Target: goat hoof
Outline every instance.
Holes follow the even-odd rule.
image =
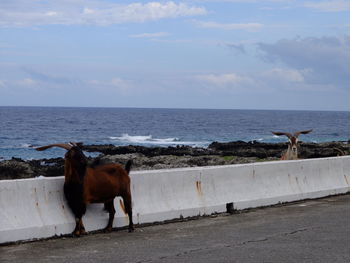
[[[128,232],[130,233],[134,232],[135,229],[132,227],[130,228],[129,228]]]
[[[103,231],[104,233],[108,233],[112,232],[112,227],[106,227]]]
[[[72,237],[80,237],[80,231],[73,231],[72,233]]]
[[[80,235],[87,235],[88,234],[85,230],[81,230]]]

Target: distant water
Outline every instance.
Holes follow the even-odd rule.
[[[302,111],[234,110],[176,109],[149,109],[127,108],[78,108],[44,107],[0,107],[0,159],[9,159],[13,157],[28,159],[59,157],[63,156],[65,150],[59,149],[51,149],[44,152],[37,152],[30,146],[37,146],[60,142],[78,141],[87,144],[141,145],[146,146],[166,146],[185,145],[206,147],[213,141],[227,142],[240,140],[247,141],[256,140],[262,142],[284,142],[286,138],[272,135],[270,131],[292,131],[308,129],[315,129],[312,133],[299,137],[304,141],[320,142],[329,141],[346,141],[350,139],[350,112]]]

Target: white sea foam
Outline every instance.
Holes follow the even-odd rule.
[[[34,146],[32,144],[24,143],[20,145],[20,148],[31,148]]]
[[[126,143],[134,144],[159,145],[184,145],[199,146],[203,146],[207,144],[209,142],[202,142],[186,141],[182,141],[175,137],[165,138],[155,138],[154,139],[152,135],[142,136],[134,136],[127,134],[123,134],[122,136],[118,137],[109,137],[109,139],[125,144]]]
[[[110,139],[115,140],[129,142],[136,143],[140,143],[149,141],[153,140],[151,135],[145,136],[131,136],[127,134],[124,134],[120,137],[110,137]]]
[[[0,149],[21,149],[32,148],[33,146],[32,144],[24,143],[20,144],[14,145],[6,145],[0,146]]]
[[[255,139],[253,139],[253,141],[264,142],[272,142],[279,141],[283,139],[285,139],[280,137],[281,136],[273,135],[266,135],[268,136],[264,136],[259,138],[259,137]]]

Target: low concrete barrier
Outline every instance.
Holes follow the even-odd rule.
[[[238,210],[312,198],[316,198],[348,192],[350,179],[350,156],[332,158],[270,162],[236,165],[160,170],[131,172],[134,222],[137,224],[158,222],[178,218],[225,212],[228,204],[233,208]],[[18,180],[8,180],[0,181],[0,243],[49,237],[71,233],[75,225],[74,218],[67,205],[63,195],[63,177],[49,178],[41,178]],[[104,212],[102,204],[89,205],[86,214],[83,218],[87,231],[102,229],[107,224],[108,214]],[[128,219],[122,208],[123,204],[120,198],[115,198],[116,211],[114,227],[121,227],[128,225]]]

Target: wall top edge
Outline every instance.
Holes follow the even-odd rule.
[[[350,159],[350,156],[340,156],[338,157],[316,158],[311,159],[291,160],[281,160],[273,161],[259,162],[242,164],[222,165],[212,166],[190,167],[178,168],[164,169],[152,170],[132,171],[131,169],[130,176],[134,175],[166,173],[176,172],[178,171],[182,172],[191,171],[196,172],[205,170],[226,169],[236,167],[251,167],[271,165],[275,165],[295,163],[303,163],[319,161],[320,162],[331,160]],[[42,180],[52,180],[50,181],[56,180],[60,181],[64,179],[64,176],[50,177],[39,176],[39,177],[23,179],[4,180],[0,180],[0,183],[19,182],[27,182],[31,181],[36,182]]]

